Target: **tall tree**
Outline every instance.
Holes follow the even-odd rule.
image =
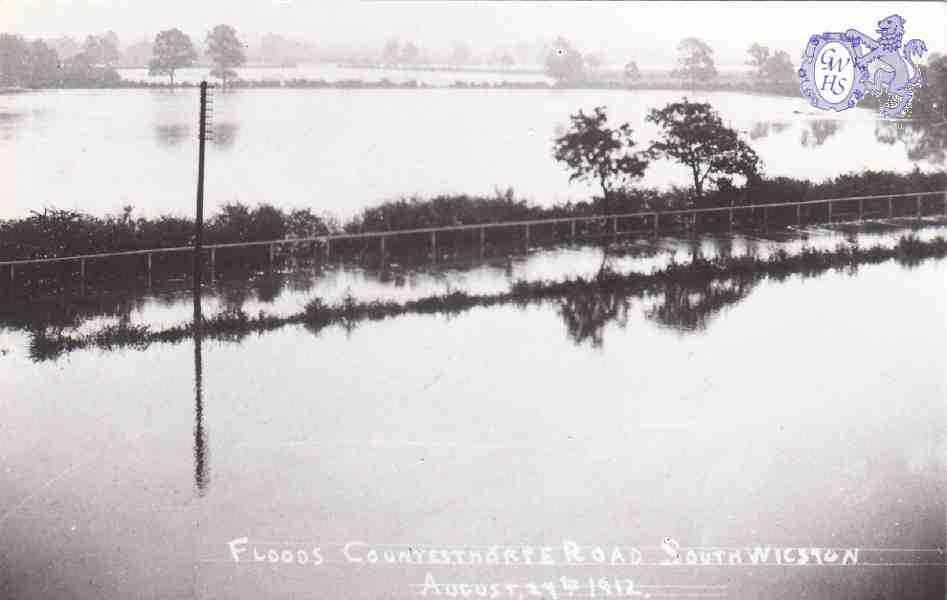
[[[52,87],[60,82],[61,76],[60,60],[56,52],[41,40],[34,40],[29,47],[29,76],[30,86],[36,88]]]
[[[210,75],[222,79],[222,84],[226,87],[227,79],[235,77],[236,73],[233,68],[243,65],[246,61],[244,44],[241,43],[236,34],[236,30],[230,25],[221,24],[214,27],[206,36],[207,53],[215,65]]]
[[[461,41],[455,41],[453,44],[449,60],[450,65],[461,66],[467,64],[472,58],[473,54],[469,46],[465,43]]]
[[[626,80],[633,81],[637,81],[641,77],[639,69],[636,61],[632,60],[624,66],[624,76]]]
[[[413,64],[418,62],[420,58],[420,50],[413,42],[408,42],[403,45],[401,49],[399,62],[406,64]]]
[[[70,59],[78,53],[79,53],[81,49],[79,44],[73,39],[69,37],[64,36],[57,38],[44,40],[53,50],[55,50],[59,58],[64,61]]]
[[[773,56],[768,59],[764,67],[762,75],[764,80],[779,83],[792,82],[797,83],[797,70],[788,53],[781,50],[775,52]]]
[[[384,46],[382,59],[384,64],[392,65],[398,63],[400,59],[400,45],[398,41],[391,39]]]
[[[88,36],[83,45],[81,61],[93,65],[104,65],[109,66],[116,62],[119,58],[118,41],[117,35],[113,32],[108,32],[105,34],[96,36],[92,35]]]
[[[745,63],[745,64],[754,68],[757,75],[763,72],[764,67],[769,59],[770,49],[755,42],[747,51],[750,57]]]
[[[693,83],[697,81],[707,81],[716,77],[717,73],[713,58],[713,49],[701,39],[691,37],[683,39],[678,46],[679,57],[678,62],[678,68],[671,72],[673,77],[689,80]]]
[[[596,54],[588,54],[584,56],[585,65],[590,71],[595,72],[599,71],[605,63],[604,57],[600,54]]]
[[[745,63],[755,69],[751,76],[759,82],[796,82],[796,69],[791,60],[789,54],[784,51],[777,51],[772,55],[768,47],[755,43],[747,50],[751,58]]]
[[[153,47],[153,58],[149,63],[149,74],[153,76],[158,75],[168,75],[171,87],[174,87],[174,74],[177,69],[190,66],[198,59],[197,53],[190,38],[179,29],[175,28],[159,32],[156,36]]]
[[[635,153],[631,150],[636,144],[632,136],[633,132],[629,124],[625,122],[616,128],[608,127],[606,108],[601,106],[594,108],[592,115],[581,110],[570,116],[571,128],[565,134],[555,139],[553,155],[556,160],[565,164],[571,171],[569,180],[595,181],[603,192],[603,211],[607,214],[610,208],[610,197],[616,187],[642,176],[648,165],[647,159],[640,153]]]
[[[0,86],[25,86],[29,84],[29,46],[21,36],[8,34],[0,34]]]
[[[653,158],[667,157],[678,161],[691,169],[697,201],[702,201],[704,187],[708,178],[715,182],[714,176],[738,174],[750,179],[757,176],[761,166],[759,158],[751,147],[740,139],[736,131],[723,125],[719,116],[708,103],[691,103],[685,98],[683,102],[671,103],[660,109],[652,109],[646,119],[659,127],[661,138],[650,146],[649,152]]]
[[[545,69],[547,74],[561,81],[573,81],[580,80],[584,73],[584,62],[582,54],[567,40],[560,36],[555,39],[545,59]]]

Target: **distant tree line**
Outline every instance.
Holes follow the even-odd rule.
[[[88,36],[84,44],[68,58],[62,59],[55,49],[42,40],[29,41],[21,36],[6,33],[0,34],[0,86],[37,88],[52,87],[93,87],[117,83],[120,78],[112,66],[118,57],[117,36],[111,31],[99,36]]]
[[[80,48],[69,38],[61,38],[50,44],[42,40],[29,41],[18,35],[0,33],[0,86],[31,88],[66,87],[95,87],[116,86],[122,81],[114,67],[120,58],[118,35],[111,31],[101,35],[89,36]],[[192,66],[199,56],[191,38],[176,27],[157,34],[151,48],[152,57],[148,63],[150,75],[166,75],[173,87],[175,72],[179,69]],[[220,79],[225,84],[237,75],[233,69],[246,63],[245,46],[239,39],[234,28],[228,25],[216,25],[206,36],[206,54],[214,65],[211,75]],[[138,46],[135,51],[141,53]]]

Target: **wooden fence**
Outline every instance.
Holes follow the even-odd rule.
[[[947,190],[927,192],[887,195],[860,196],[792,202],[656,211],[645,211],[605,215],[527,220],[370,232],[331,234],[311,237],[278,239],[261,241],[208,244],[202,245],[209,253],[209,266],[214,276],[217,250],[263,246],[269,247],[269,259],[272,266],[278,247],[309,243],[321,243],[326,258],[330,258],[333,241],[368,239],[379,239],[379,251],[384,256],[388,237],[428,235],[432,256],[436,254],[438,233],[478,230],[481,253],[485,244],[487,230],[510,228],[523,228],[524,245],[529,245],[531,227],[569,223],[570,239],[576,239],[576,224],[586,222],[611,222],[611,233],[615,235],[649,231],[654,234],[660,233],[662,221],[677,218],[693,218],[695,224],[699,214],[725,214],[732,229],[735,215],[749,211],[762,213],[760,223],[765,230],[770,223],[770,212],[779,209],[796,208],[791,223],[797,225],[853,221],[860,221],[866,218],[919,217],[925,216],[925,208],[931,212],[932,206],[924,206],[923,198],[939,196],[936,206],[941,211],[935,214],[947,214]],[[8,267],[11,285],[15,280],[17,266],[76,261],[79,265],[80,276],[84,281],[87,261],[126,256],[144,255],[147,259],[147,270],[150,278],[153,255],[167,253],[193,252],[194,246],[179,246],[59,257],[0,261],[0,267]],[[803,208],[827,205],[825,220],[803,220]],[[646,230],[619,231],[619,221],[637,218],[650,225]],[[909,211],[896,215],[895,202],[903,204],[910,201]],[[873,209],[866,210],[866,203],[874,205]]]

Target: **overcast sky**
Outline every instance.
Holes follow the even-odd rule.
[[[788,51],[795,58],[802,51],[809,34],[855,28],[873,35],[876,21],[895,12],[906,19],[906,39],[921,38],[932,52],[944,52],[947,39],[947,5],[943,2],[705,2],[541,2],[450,0],[403,1],[399,0],[0,0],[0,30],[36,37],[72,36],[81,39],[90,33],[115,30],[124,44],[151,38],[162,29],[178,27],[199,41],[214,24],[227,23],[235,26],[243,40],[252,45],[265,33],[271,32],[308,41],[324,49],[359,48],[378,49],[385,39],[394,37],[434,48],[462,39],[485,49],[501,44],[564,35],[585,52],[599,52],[651,62],[673,63],[673,46],[684,36],[698,36],[714,47],[718,64],[738,64],[744,61],[746,49],[753,41]]]

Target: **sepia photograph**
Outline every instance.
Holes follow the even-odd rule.
[[[321,600],[946,600],[947,585],[947,3],[940,1],[199,0],[0,0],[0,600]]]

